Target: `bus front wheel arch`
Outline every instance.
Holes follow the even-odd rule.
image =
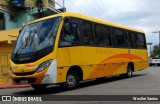
[[[60,85],[62,86],[62,87],[68,90],[76,89],[78,86],[80,81],[83,80],[83,73],[80,67],[76,66],[74,66],[70,68],[67,73],[66,77],[66,81]]]

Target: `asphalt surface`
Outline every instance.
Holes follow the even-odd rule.
[[[156,67],[152,66],[154,67],[151,67],[142,71],[134,73],[134,76],[131,78],[122,78],[118,76],[110,77],[103,80],[94,80],[81,83],[80,84],[78,88],[74,90],[68,91],[61,89],[62,88],[56,85],[50,86],[45,90],[43,91],[37,91],[31,88],[32,87],[24,88],[20,88],[4,89],[0,89],[0,95],[16,95],[25,96],[36,95],[34,96],[43,95],[160,95],[160,68]],[[74,101],[67,103],[69,104],[76,103],[81,104],[85,103],[89,104],[106,103],[106,102],[73,102]],[[126,102],[113,102],[116,104],[129,104]],[[137,102],[132,102],[132,104],[140,104]],[[152,102],[147,102],[144,104],[152,104]],[[154,102],[155,104],[159,104],[160,102]],[[61,102],[62,104],[68,102]],[[57,103],[58,104],[58,102],[55,102],[55,104]],[[111,102],[107,102],[108,103],[113,103]],[[145,102],[141,102],[142,104]]]

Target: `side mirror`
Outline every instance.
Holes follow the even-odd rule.
[[[70,25],[69,23],[65,23],[64,28],[64,29],[67,34],[71,34],[71,30]]]
[[[65,23],[69,23],[70,21],[70,17],[64,17],[64,21]]]

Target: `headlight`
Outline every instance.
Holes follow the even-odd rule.
[[[50,61],[47,61],[43,63],[37,68],[36,72],[40,72],[47,68],[49,65],[50,67],[50,63],[51,64],[53,60],[48,60]]]
[[[12,73],[13,75],[14,71],[13,73],[13,69],[10,65],[10,73]]]

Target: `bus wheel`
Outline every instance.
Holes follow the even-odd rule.
[[[45,88],[49,85],[45,84],[31,84],[31,87],[35,89],[36,90],[40,90],[38,91],[42,90],[47,89]]]
[[[71,90],[77,88],[79,83],[79,76],[76,72],[72,71],[68,73],[66,78],[66,82],[62,84],[61,84],[63,88],[68,89],[66,90]]]
[[[130,78],[131,77],[133,76],[132,66],[130,65],[128,65],[127,70],[126,77]]]
[[[125,78],[129,78],[133,76],[133,70],[131,65],[128,65],[127,68],[127,73],[119,75],[122,77]]]

